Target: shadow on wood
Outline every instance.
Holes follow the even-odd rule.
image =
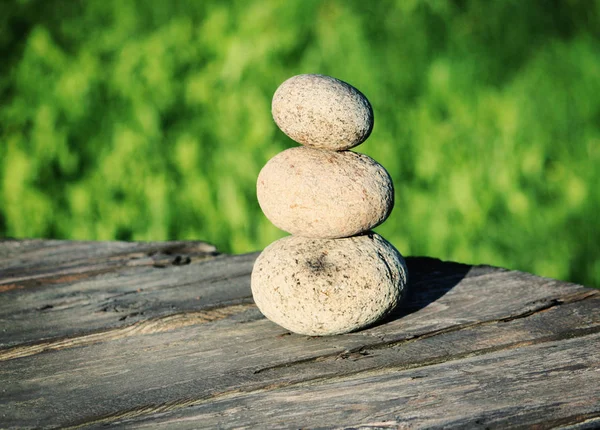
[[[425,257],[406,257],[405,259],[408,269],[409,275],[408,292],[400,306],[395,310],[385,319],[375,324],[373,327],[385,324],[416,312],[441,298],[453,288],[460,283],[462,279],[466,276],[473,266],[469,265],[450,262],[445,262],[435,258]]]

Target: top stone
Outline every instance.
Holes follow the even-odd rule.
[[[341,151],[357,146],[368,138],[372,130],[374,121],[372,108],[366,97],[358,90],[352,86],[340,80],[328,76],[313,74],[303,74],[291,78],[282,83],[275,92],[272,103],[272,115],[279,128],[288,136],[295,141],[306,146],[328,150]]]

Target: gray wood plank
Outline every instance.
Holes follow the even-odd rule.
[[[101,243],[100,251],[94,250],[94,243],[51,241],[53,245],[33,247],[30,242],[41,245],[44,241],[27,241],[27,254],[39,258],[39,269],[31,270],[28,258],[23,268],[20,255],[9,270],[22,269],[24,274],[0,280],[0,287],[12,286],[10,290],[0,291],[0,350],[21,345],[47,343],[53,340],[61,342],[66,338],[81,336],[117,327],[126,327],[142,321],[191,310],[200,310],[251,299],[249,277],[257,253],[237,256],[215,256],[215,250],[202,242],[175,242],[139,244]],[[498,310],[504,315],[503,303],[511,303],[518,293],[521,306],[529,306],[533,309],[545,306],[564,290],[570,290],[574,286],[556,281],[536,281],[537,288],[523,288],[534,276],[512,271],[510,278],[504,277],[505,270],[488,267],[474,267],[430,259],[408,258],[413,288],[418,294],[400,311],[406,313],[428,306],[428,312],[419,313],[420,318],[403,319],[386,325],[383,331],[372,330],[371,335],[406,337],[454,324],[494,317]],[[505,284],[495,292],[498,302],[481,306],[479,301],[471,299],[468,303],[450,290],[459,280],[465,295],[479,296],[468,291],[478,285],[468,280],[487,275],[486,285]],[[452,314],[455,296],[464,308],[459,318]],[[33,270],[36,278],[26,278]],[[445,303],[436,300],[445,295]]]
[[[250,300],[249,276],[256,255],[228,256],[218,256],[202,243],[195,244],[189,243],[184,247],[172,243],[152,244],[130,248],[122,252],[120,247],[101,257],[80,258],[76,264],[67,259],[65,263],[40,264],[46,269],[38,269],[33,280],[29,277],[32,271],[0,280],[0,286],[14,286],[10,289],[0,290],[0,348],[83,335],[111,328],[128,326],[137,322],[189,310],[201,310],[224,304]],[[76,248],[75,252],[79,254],[81,249]]]
[[[70,347],[46,353],[5,361],[0,368],[0,380],[8,381],[0,399],[0,413],[10,418],[7,424],[37,426],[106,423],[154,414],[175,413],[191,406],[214,402],[245,392],[257,394],[286,387],[339,378],[344,375],[356,375],[374,370],[395,372],[407,370],[418,372],[440,363],[458,361],[503,351],[515,351],[528,346],[587,336],[600,332],[599,298],[594,290],[585,294],[571,295],[549,308],[535,312],[524,309],[522,315],[512,314],[497,319],[430,332],[402,341],[383,341],[364,333],[322,338],[291,335],[264,319],[252,305],[229,310],[221,309],[221,318],[197,319],[196,324],[170,327],[167,322],[159,331],[139,331],[134,336],[112,338],[82,347]],[[295,413],[311,414],[310,408]],[[240,420],[237,424],[252,423]]]
[[[360,380],[376,375],[418,374],[425,369],[435,369],[436,378],[461,362],[523,351],[538,351],[547,344],[565,345],[575,339],[588,339],[590,352],[596,348],[600,322],[598,290],[488,266],[471,266],[425,258],[408,258],[412,295],[390,319],[361,332],[324,338],[293,335],[264,319],[251,301],[249,277],[256,254],[233,256],[219,255],[211,246],[201,242],[136,243],[101,243],[50,241],[1,241],[0,252],[0,427],[20,426],[41,427],[114,424],[198,426],[203,423],[235,426],[233,421],[217,421],[218,412],[235,415],[244,409],[230,411],[235,398],[248,407],[268,403],[270,392],[278,405],[278,393],[303,391],[306,396],[317,386]],[[561,408],[551,409],[546,419],[554,425],[586,425],[595,421],[597,409],[583,407],[579,397],[570,393]],[[519,409],[521,397],[497,410],[482,403],[481,415],[493,426],[512,425],[518,421],[501,421],[498,414],[523,418],[523,423],[538,423],[542,415]],[[472,414],[462,411],[464,420],[443,421],[456,427],[473,426]],[[291,424],[312,414],[312,409],[289,410]],[[598,362],[582,361],[576,371],[598,373]],[[402,424],[445,425],[425,416]],[[350,427],[363,421],[363,415],[346,413],[358,421],[338,421]],[[237,425],[253,425],[258,413]],[[562,354],[563,367],[569,368],[568,354]],[[428,405],[417,396],[412,405]],[[469,399],[469,385],[460,388]]]
[[[513,350],[502,350],[484,355],[477,355],[411,370],[388,368],[312,381],[278,389],[247,393],[231,393],[167,414],[157,414],[134,418],[125,417],[116,423],[117,427],[190,429],[195,428],[362,428],[500,428],[552,428],[580,423],[590,425],[597,424],[600,416],[600,375],[597,358],[600,353],[600,333],[588,336],[526,346]]]
[[[160,253],[172,255],[180,253],[191,252],[197,254],[205,253],[210,254],[217,254],[216,248],[208,243],[199,241],[137,242],[127,242],[109,241],[105,242],[89,241],[74,241],[31,239],[26,240],[0,239],[0,280],[4,280],[12,275],[25,275],[24,279],[33,278],[35,274],[40,273],[52,274],[51,268],[59,266],[63,269],[71,267],[81,270],[103,259],[107,262],[126,259],[130,260],[147,257]]]

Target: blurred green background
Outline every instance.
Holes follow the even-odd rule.
[[[255,179],[268,158],[294,144],[273,125],[269,102],[279,83],[299,73],[321,73],[338,77],[358,87],[372,102],[376,120],[372,137],[357,149],[377,159],[389,170],[396,186],[396,208],[386,223],[377,229],[405,255],[426,255],[472,263],[488,263],[597,286],[600,280],[600,2],[532,0],[462,1],[409,0],[347,1],[52,0],[4,1],[0,3],[0,230],[1,236],[115,240],[202,239],[216,244],[222,251],[240,253],[260,249],[283,235],[264,218],[255,199]]]

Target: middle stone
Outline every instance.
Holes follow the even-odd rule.
[[[389,216],[394,204],[394,192],[392,180],[386,170],[378,163],[366,155],[349,151],[336,152],[306,147],[294,147],[280,153],[271,159],[260,172],[257,183],[257,197],[262,210],[268,219],[277,227],[293,235],[316,238],[338,238],[352,236],[369,230],[380,224]]]

